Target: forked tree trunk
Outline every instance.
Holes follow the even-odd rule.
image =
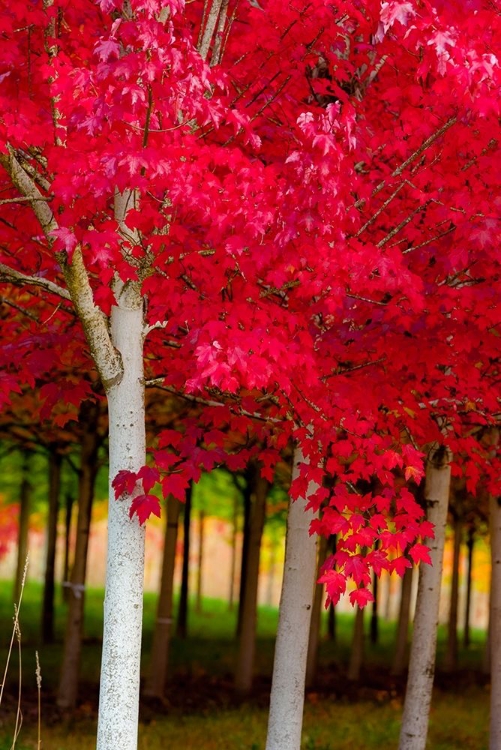
[[[410,614],[410,608],[412,592],[413,572],[415,568],[411,567],[406,569],[401,582],[401,593],[394,656],[391,671],[392,676],[400,677],[404,672],[407,666],[407,651]]]
[[[399,744],[399,750],[425,750],[435,667],[437,632],[445,534],[450,486],[450,452],[443,447],[434,447],[429,454],[426,468],[425,499],[428,520],[435,524],[435,538],[426,540],[430,550],[432,565],[420,564],[418,592],[406,693]]]
[[[186,493],[186,499],[184,507],[183,528],[183,549],[182,572],[180,595],[176,631],[176,635],[184,640],[187,636],[188,626],[188,608],[189,586],[190,550],[191,512],[192,504],[192,485],[191,481],[189,487]]]
[[[350,655],[350,659],[347,674],[347,680],[354,682],[359,681],[361,669],[363,663],[364,651],[364,610],[357,606],[354,622],[353,635]]]
[[[475,532],[474,525],[470,525],[468,529],[467,542],[466,540],[467,552],[466,593],[463,639],[463,644],[465,648],[469,648],[471,639],[470,630],[471,606],[472,598],[472,585],[473,563],[474,538]]]
[[[448,623],[448,628],[447,645],[444,663],[444,668],[448,673],[453,672],[457,669],[458,663],[458,636],[457,632],[458,616],[459,586],[459,575],[460,557],[463,527],[461,515],[459,513],[454,519],[453,559],[452,560],[452,574]]]
[[[237,657],[235,673],[235,690],[241,698],[251,691],[255,651],[260,554],[262,537],[266,513],[266,502],[269,484],[261,475],[259,466],[253,462],[246,473],[250,491],[249,535],[247,547],[246,574],[246,583],[243,593],[243,600],[241,604],[241,625],[238,641]]]
[[[492,564],[490,608],[490,643],[491,677],[490,726],[489,745],[490,750],[498,750],[501,746],[501,507],[499,498],[491,496],[489,500],[490,512],[491,560]]]
[[[133,283],[124,287],[117,306],[112,308],[111,319],[112,342],[121,355],[124,374],[119,381],[108,385],[109,429],[109,474],[110,478],[106,586],[104,606],[104,630],[101,673],[97,750],[136,750],[137,745],[143,598],[145,528],[140,525],[136,516],[131,519],[129,513],[131,498],[115,500],[115,493],[111,482],[120,470],[138,471],[145,463],[145,427],[143,349],[143,301]]]
[[[19,490],[19,504],[20,504],[19,517],[17,555],[15,580],[14,585],[14,602],[18,604],[20,596],[22,581],[27,559],[28,551],[29,518],[30,514],[30,499],[32,487],[29,478],[30,453],[26,450],[22,455],[22,472],[20,489]]]
[[[68,588],[69,602],[61,672],[57,700],[57,704],[61,709],[72,710],[76,706],[82,645],[85,597],[85,586],[90,528],[95,481],[97,470],[97,457],[100,439],[97,430],[99,407],[96,403],[84,402],[80,410],[81,438],[81,453],[79,478],[77,532],[73,567]]]
[[[178,532],[180,509],[180,502],[170,495],[167,501],[167,514],[160,589],[150,662],[149,674],[145,688],[145,694],[152,697],[162,698],[165,690],[168,666],[169,651],[172,629],[174,575]]]
[[[310,687],[315,681],[318,665],[318,651],[320,636],[322,605],[324,593],[324,584],[317,584],[315,588],[309,635],[306,672],[306,686]],[[325,536],[320,536],[318,543],[317,581],[320,574],[321,568],[327,556],[328,540]]]
[[[196,597],[196,610],[199,614],[202,610],[202,601],[203,579],[204,546],[205,528],[205,514],[204,510],[199,510],[199,536],[198,553],[197,574]]]
[[[304,700],[305,676],[310,620],[313,598],[316,567],[316,536],[309,533],[310,524],[314,517],[313,511],[305,511],[308,497],[291,502],[288,515],[286,549],[278,628],[275,652],[266,750],[300,750]],[[297,476],[300,464],[304,461],[301,450],[297,447],[294,452],[293,477]],[[308,492],[316,492],[316,486],[312,482]]]
[[[47,527],[46,563],[45,568],[42,613],[42,637],[43,643],[48,644],[54,642],[54,603],[55,581],[55,566],[57,539],[57,532],[62,458],[53,448],[49,455],[49,490],[48,497],[49,503]]]

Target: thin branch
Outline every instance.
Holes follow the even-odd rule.
[[[381,248],[385,245],[397,234],[413,219],[415,215],[419,213],[427,207],[431,201],[429,200],[415,209],[399,224],[395,227],[381,240],[377,243],[376,247]]]
[[[50,280],[40,277],[30,276],[17,271],[2,263],[0,263],[0,280],[2,280],[4,276],[8,282],[26,284],[42,288],[51,293],[59,296],[66,300],[71,301],[71,297],[68,291]]]
[[[39,323],[38,318],[30,312],[25,309],[21,306],[16,304],[8,299],[0,295],[0,305],[5,304],[11,307],[32,320],[37,323]]]
[[[4,199],[0,200],[0,205],[19,203],[31,202],[36,201],[43,201],[50,202],[53,198],[50,196],[41,196],[37,198],[23,197],[18,197],[10,199]]]

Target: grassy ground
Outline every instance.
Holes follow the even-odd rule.
[[[164,704],[142,702],[139,746],[141,750],[257,750],[264,747],[268,698],[277,610],[262,608],[259,615],[256,689],[245,705],[238,705],[233,697],[231,677],[235,654],[234,640],[235,612],[229,612],[225,602],[204,600],[202,613],[190,612],[189,637],[186,641],[173,640],[171,663],[171,686]],[[361,685],[347,685],[344,675],[349,653],[352,617],[342,616],[337,618],[337,643],[324,641],[321,646],[319,683],[306,697],[303,750],[366,750],[397,747],[404,683],[392,681],[388,676],[395,625],[381,622],[380,643],[375,647],[367,645],[366,664]],[[86,603],[86,633],[82,669],[81,701],[78,712],[71,721],[58,719],[54,706],[54,693],[57,686],[65,612],[64,606],[58,604],[56,616],[56,643],[48,647],[39,645],[41,588],[31,583],[26,589],[21,612],[24,712],[24,722],[16,750],[30,750],[37,747],[36,727],[35,648],[39,651],[43,677],[42,700],[42,737],[44,750],[88,750],[95,747],[95,722],[102,622],[102,591],[89,591]],[[483,634],[475,632],[472,647],[461,655],[460,674],[452,678],[439,673],[433,704],[428,747],[432,750],[487,750],[488,690],[475,670],[481,663]],[[17,657],[14,653],[6,685],[6,695],[0,711],[0,750],[11,749],[17,681]],[[12,612],[10,601],[11,585],[0,583],[0,669],[4,665],[11,632]],[[146,674],[155,610],[155,596],[145,595],[144,664]]]

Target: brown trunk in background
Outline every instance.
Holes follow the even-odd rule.
[[[243,491],[244,514],[242,538],[241,563],[239,590],[239,601],[237,623],[237,637],[240,636],[242,626],[243,608],[243,604],[245,597],[245,591],[247,583],[247,574],[248,552],[250,531],[251,519],[251,509],[252,505],[251,498],[251,485],[252,479],[249,475],[248,469],[245,473],[245,487]]]
[[[372,589],[373,597],[372,610],[370,624],[370,642],[375,645],[379,642],[379,625],[378,610],[379,582],[379,578],[374,571],[372,583],[373,583]],[[376,548],[380,545],[376,542]]]
[[[354,624],[352,644],[349,665],[347,675],[347,679],[354,682],[359,680],[364,654],[364,610],[357,606]]]
[[[183,529],[184,533],[183,542],[183,552],[182,575],[176,633],[178,637],[184,639],[187,637],[188,619],[189,572],[190,552],[190,535],[191,517],[192,495],[192,484],[191,481],[189,487],[186,493],[186,499],[184,507]]]
[[[447,645],[444,663],[444,670],[447,672],[453,672],[457,670],[458,664],[458,637],[457,633],[458,613],[459,585],[459,577],[460,555],[462,539],[463,526],[461,510],[457,510],[454,516],[454,529],[452,571],[452,575],[448,624],[448,630]]]
[[[202,594],[203,572],[204,545],[205,527],[205,514],[204,510],[199,510],[199,540],[198,553],[197,576],[196,599],[196,610],[199,614],[202,610]]]
[[[490,716],[489,750],[498,750],[501,746],[501,499],[490,496],[489,501],[491,549],[491,568],[490,625],[490,661],[491,665]]]
[[[238,498],[236,494],[233,503],[232,531],[231,542],[231,554],[230,577],[230,585],[228,605],[229,610],[232,611],[234,604],[235,581],[237,550],[238,515]]]
[[[408,644],[408,637],[413,576],[414,568],[412,567],[406,569],[401,582],[401,591],[399,613],[396,636],[394,657],[391,672],[393,676],[401,676],[404,672],[407,666],[408,660],[407,648]]]
[[[305,683],[307,687],[311,687],[316,678],[318,663],[318,648],[320,637],[321,619],[322,605],[324,593],[324,585],[316,583],[314,595],[310,626]],[[317,547],[318,562],[317,565],[317,581],[320,574],[320,570],[326,559],[328,550],[328,539],[320,535]]]
[[[62,598],[65,603],[68,603],[70,598],[69,580],[70,574],[70,558],[71,536],[71,525],[74,500],[72,492],[68,492],[66,495],[65,512],[65,544],[64,555],[63,578]]]
[[[29,478],[29,472],[30,456],[29,452],[25,451],[22,456],[22,468],[21,483],[19,491],[19,503],[20,507],[19,512],[18,540],[16,570],[13,594],[14,601],[17,605],[19,601],[23,576],[27,560],[30,507],[30,499],[32,487]]]
[[[246,565],[246,582],[240,607],[241,619],[235,674],[235,688],[238,695],[242,697],[250,692],[252,685],[256,635],[259,570],[261,544],[266,514],[266,502],[269,485],[268,481],[262,477],[258,464],[252,462],[246,473],[247,484],[249,489],[249,500],[250,508]]]
[[[57,698],[57,705],[66,710],[73,710],[76,706],[82,646],[85,596],[85,586],[89,538],[95,483],[97,472],[97,461],[100,438],[98,429],[99,404],[87,401],[82,404],[80,411],[80,425],[82,430],[80,446],[80,470],[79,474],[77,527],[74,560],[70,583],[67,589],[69,593],[67,621],[65,635],[61,673]]]
[[[42,612],[42,640],[45,645],[54,642],[54,602],[55,580],[55,561],[57,541],[57,532],[62,458],[57,452],[55,446],[49,446],[49,476],[48,505],[46,555]]]
[[[468,529],[468,534],[466,544],[468,553],[467,558],[466,589],[465,615],[463,637],[463,644],[465,648],[469,647],[471,642],[470,629],[472,590],[473,557],[474,543],[475,529],[473,525],[470,525]]]
[[[327,631],[327,636],[330,641],[334,643],[336,642],[336,612],[335,605],[331,603],[328,610]],[[331,535],[328,546],[328,551],[335,554],[337,540],[336,535]]]
[[[168,666],[169,651],[172,629],[173,595],[176,552],[180,511],[181,503],[170,495],[167,501],[167,517],[163,555],[161,582],[153,640],[149,673],[145,688],[145,694],[152,697],[162,698],[165,690]]]

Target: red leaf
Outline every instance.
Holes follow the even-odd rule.
[[[425,545],[419,543],[415,543],[407,552],[416,564],[422,561],[426,563],[431,565],[432,563],[429,552],[430,552],[429,548]]]
[[[353,606],[358,605],[362,609],[370,602],[374,601],[374,598],[370,590],[366,588],[359,588],[352,591],[349,595],[350,601]]]
[[[176,473],[178,474],[170,474],[165,477],[162,482],[162,488],[164,497],[171,495],[184,503],[186,499],[186,489],[188,488],[189,482],[185,475]]]
[[[136,473],[126,470],[120,470],[111,483],[115,491],[115,498],[117,499],[125,493],[131,495],[136,486],[137,480]]]
[[[161,515],[160,504],[159,500],[156,496],[149,494],[143,494],[135,497],[132,502],[129,512],[130,519],[136,514],[140,523],[142,526],[145,522],[152,514],[158,517]]]

